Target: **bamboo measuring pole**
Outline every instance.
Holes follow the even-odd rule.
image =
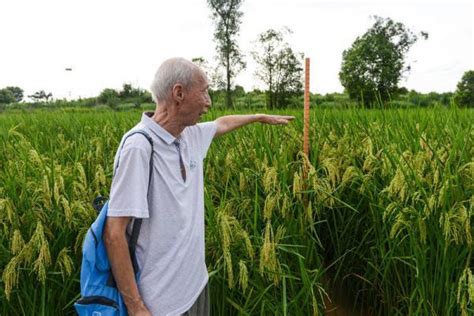
[[[304,120],[303,143],[303,150],[305,155],[308,160],[309,158],[309,127],[310,121],[309,123],[310,111],[310,92],[309,88],[310,84],[310,58],[305,58],[305,79],[304,102]],[[305,162],[304,175],[305,179],[307,179],[307,167]]]

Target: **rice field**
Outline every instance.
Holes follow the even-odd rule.
[[[287,127],[255,124],[216,139],[212,144],[205,162],[206,250],[210,281],[212,315],[322,315],[333,293],[340,292],[367,315],[474,315],[473,235],[474,112],[470,110],[436,108],[404,110],[311,110],[311,155],[307,159],[302,153],[302,111],[281,111],[298,117]],[[89,202],[98,194],[107,195],[110,188],[113,158],[122,134],[139,120],[142,112],[76,111],[59,111],[0,114],[0,315],[73,315],[72,303],[79,297],[79,273],[82,239],[96,215]],[[203,120],[211,120],[227,113],[213,110]]]

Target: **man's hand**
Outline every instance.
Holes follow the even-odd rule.
[[[295,118],[292,116],[269,115],[265,114],[253,114],[251,115],[234,115],[222,116],[215,120],[217,127],[215,137],[219,136],[251,123],[258,122],[268,124],[276,125],[289,124],[287,123]]]
[[[273,115],[261,114],[257,114],[259,118],[259,122],[266,124],[277,125],[285,125],[295,118],[294,116],[289,116]]]

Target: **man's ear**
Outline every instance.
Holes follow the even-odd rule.
[[[183,102],[184,98],[184,89],[182,85],[183,84],[178,83],[173,86],[172,93],[173,99],[176,103],[180,104]]]

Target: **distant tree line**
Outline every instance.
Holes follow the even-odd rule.
[[[38,102],[27,102],[4,104],[0,104],[0,110],[9,109],[57,108],[101,108],[119,111],[131,109],[145,109],[152,110],[155,106],[148,92],[142,90],[143,94],[126,97],[122,90],[104,89],[98,97],[84,98],[73,100],[57,99]],[[386,102],[385,108],[408,108],[441,106],[443,107],[462,106],[456,101],[459,94],[450,92],[442,93],[433,92],[427,93],[422,93],[412,90],[401,88],[395,99]],[[268,91],[255,89],[255,90],[246,91],[242,86],[236,85],[231,92],[234,100],[233,105],[234,109],[239,109],[243,110],[247,109],[264,110],[268,109],[267,102],[269,97]],[[361,106],[355,100],[351,99],[349,95],[345,93],[329,93],[324,95],[318,94],[310,94],[311,105],[320,108],[352,108]],[[225,109],[226,88],[219,90],[210,90],[210,95],[213,103],[213,107],[219,109]],[[303,102],[303,94],[296,94],[288,97],[285,104],[285,108],[302,108]],[[472,93],[463,95],[472,98]],[[474,107],[472,103],[464,106]]]

